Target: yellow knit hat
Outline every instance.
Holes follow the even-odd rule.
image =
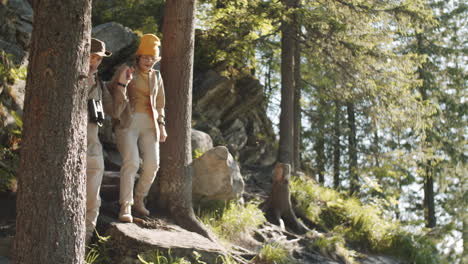
[[[160,40],[156,35],[152,34],[146,34],[142,36],[140,40],[140,44],[136,53],[136,55],[147,55],[156,56],[158,53],[158,46],[160,46]]]

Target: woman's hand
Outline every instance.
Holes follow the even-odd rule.
[[[159,124],[160,133],[160,137],[159,142],[165,142],[167,137],[167,133],[166,130],[165,125],[161,124]]]
[[[133,67],[129,67],[125,65],[122,70],[119,77],[119,82],[123,84],[128,85],[129,82],[133,79],[133,75],[134,69]]]

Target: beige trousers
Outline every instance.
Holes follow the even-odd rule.
[[[154,122],[148,113],[133,113],[132,120],[130,126],[124,129],[116,128],[117,145],[122,158],[122,165],[120,173],[120,204],[128,203],[133,204],[134,193],[133,193],[135,177],[140,165],[140,159],[139,150],[141,151],[143,162],[143,170],[135,190],[135,196],[146,197],[159,169],[159,141],[157,140],[159,135],[159,129],[155,127]]]
[[[86,237],[90,238],[95,228],[101,203],[101,199],[99,194],[104,170],[104,163],[101,144],[98,137],[98,126],[94,123],[88,123],[87,130],[87,161],[86,172],[87,176],[86,187],[86,195]]]

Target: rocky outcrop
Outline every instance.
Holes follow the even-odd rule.
[[[27,51],[28,49],[32,31],[33,9],[27,0],[9,0],[6,5],[0,4],[0,49],[11,55],[14,62],[18,65],[25,64],[27,60],[28,55]]]
[[[244,165],[263,166],[271,165],[276,160],[275,141],[275,134],[273,130],[272,125],[266,114],[266,98],[264,97],[263,88],[259,81],[252,76],[246,75],[236,80],[228,79],[212,69],[206,72],[196,74],[194,81],[193,96],[193,113],[194,127],[211,135],[215,145],[226,145],[231,153]]]
[[[111,223],[107,233],[111,238],[109,246],[112,248],[114,253],[112,257],[116,264],[141,263],[137,261],[137,254],[143,256],[153,254],[157,251],[161,254],[169,254],[174,258],[178,256],[188,258],[193,257],[190,261],[196,261],[193,252],[195,251],[201,254],[201,261],[208,263],[215,263],[220,256],[226,255],[225,250],[215,243],[202,236],[192,232],[187,231],[175,225],[166,225],[162,228],[154,229],[148,228],[144,228],[132,223]]]
[[[209,150],[200,157],[192,162],[193,170],[193,176],[192,191],[196,201],[198,198],[205,198],[211,200],[225,200],[240,199],[244,189],[244,182],[237,163],[229,152],[227,148],[223,146],[219,146]]]

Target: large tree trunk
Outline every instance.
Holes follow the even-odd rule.
[[[357,157],[357,146],[355,112],[354,103],[348,101],[347,105],[348,123],[349,131],[348,138],[348,142],[349,150],[348,148],[349,158],[349,166],[350,188],[350,195],[356,194],[359,190],[359,181],[357,171],[357,164],[358,166]]]
[[[85,194],[86,130],[87,118],[85,104],[87,96],[86,83],[89,66],[89,42],[91,30],[91,0],[75,0],[60,2],[49,0],[33,1],[35,11],[26,89],[24,113],[24,129],[18,178],[17,211],[14,262],[23,264],[35,263],[84,263],[85,225]]]
[[[296,172],[301,169],[301,135],[302,127],[301,122],[302,114],[301,116],[302,111],[300,102],[301,96],[302,83],[301,76],[301,56],[300,43],[297,32],[299,28],[297,17],[295,17],[296,27],[296,33],[294,55],[294,82],[295,86],[294,101],[294,122],[293,141],[294,139],[293,148],[293,167]]]
[[[192,93],[194,38],[194,22],[195,0],[167,0],[164,15],[161,70],[165,85],[167,113],[166,117],[168,137],[166,143],[161,145],[160,196],[160,204],[168,209],[175,221],[181,226],[191,231],[210,237],[207,231],[196,219],[192,208],[191,137]]]
[[[339,189],[340,187],[340,166],[341,152],[340,139],[341,135],[340,118],[341,118],[340,111],[340,103],[337,101],[335,101],[335,109],[334,124],[333,147],[333,185],[335,189]]]
[[[281,41],[281,97],[280,130],[280,134],[278,156],[278,160],[283,163],[293,164],[294,142],[294,95],[295,91],[294,76],[294,59],[295,37],[295,30],[294,25],[286,21],[283,21],[281,27],[282,34]],[[288,9],[294,7],[295,0],[282,0]]]

